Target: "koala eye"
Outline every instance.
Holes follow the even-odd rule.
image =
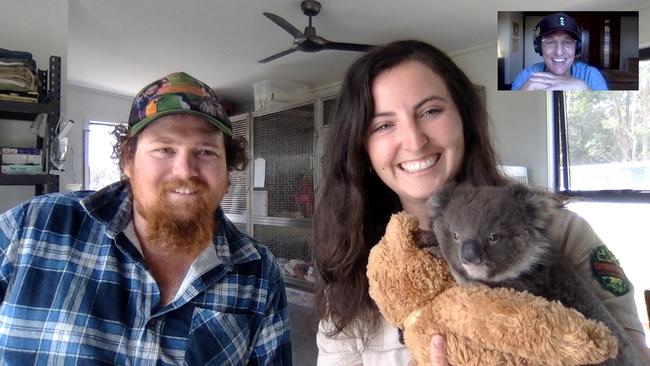
[[[453,232],[453,239],[457,241],[458,239],[459,241],[459,234],[457,232]]]
[[[494,243],[500,240],[502,236],[501,234],[495,233],[491,233],[488,237],[488,239],[490,243]]]

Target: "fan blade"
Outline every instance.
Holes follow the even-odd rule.
[[[328,41],[323,45],[323,49],[330,50],[353,51],[362,52],[366,52],[374,46],[368,45],[351,43],[335,42]]]
[[[276,59],[294,52],[298,49],[295,47],[292,48],[284,51],[283,51],[258,61],[258,63],[266,63],[268,62]]]
[[[263,12],[263,16],[264,15],[276,24],[292,35],[295,39],[296,38],[303,35],[303,33],[285,20],[285,19],[281,18],[281,17],[271,13]]]

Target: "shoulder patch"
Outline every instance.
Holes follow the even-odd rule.
[[[616,296],[620,296],[624,295],[630,291],[630,284],[623,270],[620,266],[619,262],[614,255],[604,244],[595,248],[590,255],[590,262],[593,275],[598,281],[604,289]]]

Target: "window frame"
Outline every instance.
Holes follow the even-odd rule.
[[[553,158],[554,162],[553,167],[553,187],[554,191],[568,197],[587,198],[596,202],[629,203],[650,203],[650,190],[636,190],[632,189],[610,190],[570,190],[569,174],[568,147],[568,137],[566,115],[565,96],[563,91],[553,91],[552,98],[553,122]],[[639,61],[650,61],[650,47],[639,49]],[[569,187],[564,189],[561,187]]]
[[[89,147],[90,139],[90,125],[101,125],[115,127],[126,122],[121,122],[109,121],[98,119],[84,118],[83,139],[83,182],[82,186],[84,190],[88,190],[90,183],[90,166],[89,162],[90,156],[90,151]],[[109,154],[112,152],[108,152]]]

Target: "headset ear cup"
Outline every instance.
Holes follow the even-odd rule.
[[[541,20],[534,28],[534,32],[533,30],[534,36],[533,41],[534,47],[534,51],[541,56],[543,55],[541,47],[541,43],[540,30]]]
[[[582,28],[579,24],[576,24],[577,29],[576,29],[578,34],[580,35],[578,39],[577,38],[575,54],[578,56],[582,55],[581,54],[582,42],[582,37],[583,33]]]

